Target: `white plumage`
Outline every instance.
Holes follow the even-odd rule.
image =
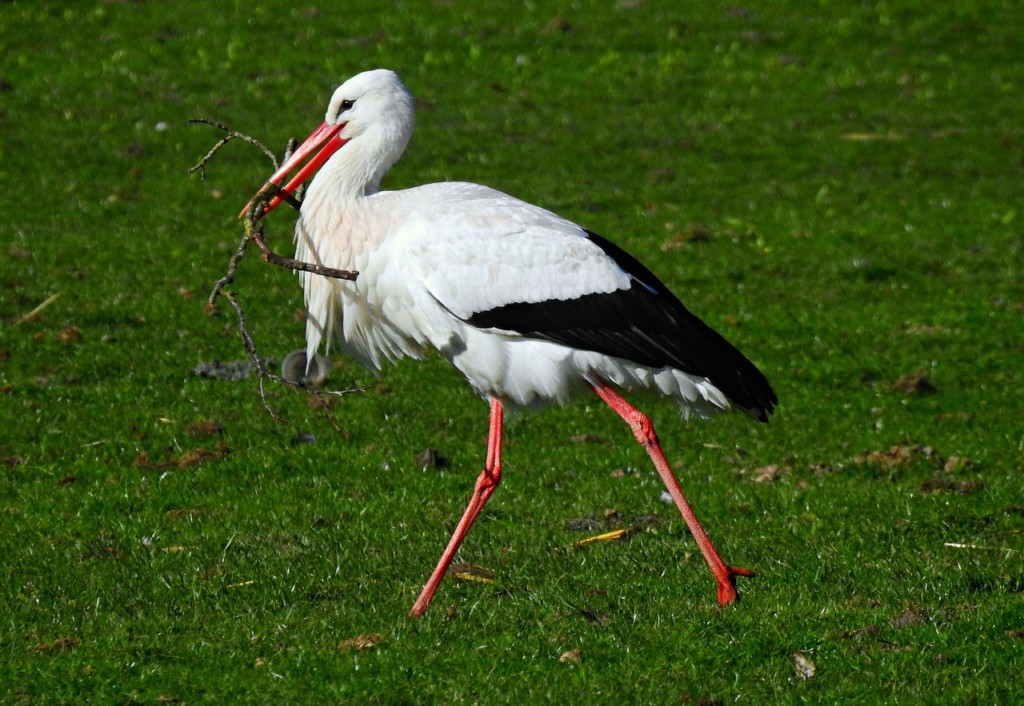
[[[565,400],[574,393],[592,388],[629,422],[671,488],[675,480],[662,458],[650,422],[610,389],[643,387],[676,399],[684,411],[706,416],[735,406],[764,421],[777,401],[765,378],[747,359],[693,315],[641,264],[608,241],[551,212],[486,187],[468,183],[431,184],[400,191],[380,191],[380,180],[404,150],[414,126],[413,99],[393,71],[375,70],[350,78],[333,94],[324,122],[270,180],[278,184],[319,147],[319,153],[281,190],[288,195],[313,172],[296,227],[297,259],[333,268],[359,271],[354,283],[300,272],[308,311],[307,352],[310,359],[322,345],[336,344],[372,369],[405,356],[420,357],[429,347],[440,351],[492,405],[491,436],[487,464],[456,534],[412,612],[424,611],[459,543],[500,479],[501,408],[504,404],[529,405]],[[734,575],[745,572],[723,564],[704,535],[701,547],[718,579],[720,602],[735,601]],[[679,490],[680,508],[693,530],[695,519]]]

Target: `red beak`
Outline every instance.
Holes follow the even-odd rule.
[[[269,179],[267,183],[281,184],[288,174],[297,168],[311,154],[316,153],[292,178],[267,205],[258,217],[265,217],[286,198],[292,195],[299,186],[308,179],[341,147],[349,140],[337,136],[346,123],[334,125],[324,122],[310,135],[302,143]],[[252,204],[251,200],[238,216],[244,216]]]

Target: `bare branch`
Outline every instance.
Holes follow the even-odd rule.
[[[225,288],[234,283],[238,267],[250,243],[255,243],[260,250],[262,260],[287,268],[337,279],[356,280],[358,272],[337,269],[284,257],[274,252],[266,242],[262,226],[262,220],[268,205],[275,197],[280,197],[298,210],[302,204],[297,198],[282,193],[280,185],[268,182],[257,193],[243,215],[244,235],[230,259],[224,276],[217,280],[207,300],[207,310],[216,311],[218,298],[222,295],[228,300],[236,312],[240,336],[249,361],[258,374],[258,391],[264,407],[273,419],[284,424],[289,424],[270,404],[266,396],[265,381],[269,380],[305,390],[315,396],[335,431],[342,432],[329,408],[326,396],[340,396],[355,392],[363,392],[365,388],[329,391],[323,391],[299,381],[290,380],[268,371],[258,351],[255,341],[247,326],[246,317],[235,292]],[[205,168],[218,151],[231,141],[237,139],[258,147],[272,162],[276,171],[280,165],[273,153],[258,140],[213,121],[199,118],[189,122],[210,125],[226,133],[197,164],[189,169],[189,173],[200,172],[200,176],[205,179]],[[295,149],[296,142],[293,138],[288,144],[284,157],[285,162]]]

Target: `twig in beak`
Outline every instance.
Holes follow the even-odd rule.
[[[229,261],[225,275],[217,280],[207,301],[207,311],[217,312],[217,300],[222,294],[236,311],[240,335],[246,354],[259,377],[258,388],[263,406],[274,420],[288,424],[270,404],[266,396],[265,381],[270,380],[308,391],[317,398],[331,425],[337,432],[342,432],[326,402],[326,395],[339,396],[355,392],[362,392],[364,388],[330,391],[322,391],[300,382],[293,381],[269,372],[259,354],[253,337],[247,326],[245,314],[234,292],[225,288],[233,283],[239,265],[250,242],[260,247],[262,259],[276,265],[338,279],[355,280],[359,273],[326,267],[281,256],[274,253],[266,242],[262,227],[261,216],[270,200],[279,195],[297,210],[302,206],[300,200],[291,195],[281,196],[281,186],[268,182],[257,193],[243,217],[244,235]],[[205,179],[205,167],[217,152],[232,140],[238,139],[258,147],[272,162],[276,171],[280,165],[273,153],[259,141],[208,119],[194,119],[189,122],[210,125],[226,133],[188,173],[199,171],[201,178]],[[296,147],[295,139],[289,141],[284,159],[287,160]],[[56,295],[36,309],[51,302]]]

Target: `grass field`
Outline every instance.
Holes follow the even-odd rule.
[[[770,702],[1007,703],[1019,699],[1024,668],[1024,432],[1020,391],[1024,385],[1024,13],[1016,2],[680,3],[674,1],[485,3],[414,0],[398,3],[343,3],[344,11],[305,3],[0,2],[0,583],[0,701],[7,703],[765,703]],[[404,617],[454,527],[484,456],[487,407],[440,358],[399,364],[377,380],[350,361],[336,361],[330,386],[367,388],[333,403],[338,431],[303,393],[271,384],[267,398],[290,424],[276,423],[263,408],[253,379],[236,383],[195,377],[197,364],[245,357],[231,310],[211,317],[202,305],[241,236],[236,214],[270,171],[267,158],[245,143],[230,144],[210,164],[205,182],[187,172],[221,135],[189,118],[218,119],[279,149],[318,124],[332,89],[351,73],[380,66],[396,69],[418,98],[418,132],[386,188],[453,179],[483,182],[560,213],[618,242],[649,264],[696,313],[728,336],[769,375],[782,402],[769,426],[736,415],[683,423],[669,401],[648,402],[670,461],[725,560],[759,573],[740,584],[743,602],[722,611],[691,537],[628,429],[595,399],[508,419],[505,481],[461,550],[460,560],[493,572],[492,582],[447,579],[423,619]],[[234,285],[263,354],[279,357],[302,344],[301,295],[294,274],[247,257]],[[267,227],[275,248],[288,253],[292,216],[281,209]],[[618,526],[636,529],[623,541],[574,543]],[[416,457],[433,447],[449,465],[423,469]]]

